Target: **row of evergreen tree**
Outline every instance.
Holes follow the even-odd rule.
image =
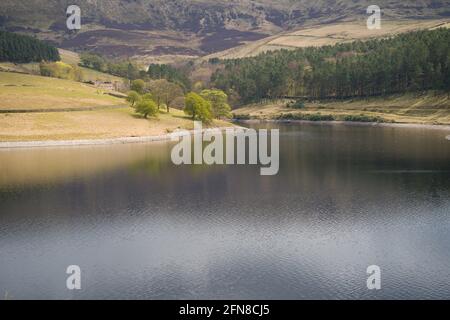
[[[171,82],[177,83],[182,86],[185,91],[191,90],[191,83],[189,78],[186,74],[185,70],[180,68],[176,68],[170,65],[164,64],[151,64],[148,69],[148,76],[152,79],[156,80],[161,79],[165,79]]]
[[[60,60],[60,56],[56,47],[29,36],[12,33],[0,30],[0,61],[6,62],[25,63],[47,61],[47,62]]]
[[[238,94],[241,102],[246,103],[272,97],[291,96],[303,96],[313,98],[345,98],[359,96],[385,95],[395,93],[433,89],[450,91],[450,29],[438,29],[430,31],[420,31],[403,34],[388,38],[339,44],[331,46],[315,47],[264,53],[256,57],[223,61],[223,66],[212,77],[213,85],[229,93]]]

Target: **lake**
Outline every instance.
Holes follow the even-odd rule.
[[[8,150],[0,150],[0,299],[180,299],[450,299],[450,141],[446,139],[448,131],[411,128],[302,124],[260,124],[255,127],[280,128],[280,170],[277,176],[260,176],[259,166],[174,166],[170,161],[171,142],[107,146]],[[68,265],[80,265],[82,290],[70,292],[66,287]],[[382,290],[368,290],[366,268],[377,264],[381,269]]]

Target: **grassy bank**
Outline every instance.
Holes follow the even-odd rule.
[[[178,128],[193,129],[193,123],[182,111],[173,109],[170,113],[161,112],[157,119],[146,119],[134,114],[133,109],[129,107],[123,99],[112,97],[93,87],[79,82],[16,73],[0,72],[0,110],[26,110],[35,111],[44,109],[55,111],[61,111],[70,108],[86,109],[86,111],[71,112],[67,111],[60,112],[20,113],[0,113],[0,142],[98,139],[151,136],[165,134]],[[216,120],[213,126],[225,126],[230,124]]]
[[[233,111],[236,119],[286,120],[338,121],[379,122],[403,123],[426,124],[450,124],[450,97],[447,93],[430,92],[417,94],[410,93],[402,95],[394,95],[387,97],[377,97],[365,99],[356,99],[341,101],[306,102],[304,108],[300,109],[287,108],[288,100],[278,100],[263,104],[253,104]]]
[[[19,64],[8,62],[0,62],[0,71],[18,73],[28,74],[35,75],[40,75],[39,63],[23,63]],[[116,82],[120,83],[124,81],[124,79],[116,76],[104,73],[98,71],[82,67],[78,67],[81,69],[83,76],[83,81],[87,82],[90,81]],[[74,52],[66,50],[59,49],[61,61],[65,63],[73,66],[77,66],[80,62],[80,58],[78,54]]]
[[[0,142],[37,141],[62,140],[103,139],[129,137],[140,137],[167,134],[179,128],[193,130],[193,123],[182,111],[178,110],[172,109],[170,113],[160,112],[158,119],[145,119],[134,114],[132,109],[128,107],[119,109],[77,112],[40,113],[6,114],[0,114]],[[215,121],[213,126],[226,126],[231,124],[225,122]]]
[[[44,109],[75,108],[120,105],[125,105],[124,100],[110,96],[99,90],[91,86],[77,82],[66,80],[23,74],[4,72],[0,72],[0,110],[21,109]]]

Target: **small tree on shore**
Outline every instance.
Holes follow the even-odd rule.
[[[166,106],[166,111],[170,113],[170,107],[172,103],[176,98],[185,96],[183,90],[178,84],[170,82],[164,79],[159,80],[155,80],[150,82],[149,87],[151,93],[152,93],[154,100],[157,104],[159,108],[164,105]]]
[[[147,100],[142,100],[136,104],[136,108],[135,109],[137,113],[143,115],[145,119],[149,117],[149,116],[153,117],[157,116],[158,112],[158,108],[156,104],[153,100],[151,100],[145,99]]]
[[[144,94],[145,90],[145,82],[143,80],[139,79],[132,81],[131,86],[131,90],[136,92],[140,94]]]
[[[193,120],[200,120],[203,122],[207,123],[211,122],[212,118],[211,107],[211,103],[199,95],[193,92],[186,95],[184,112],[188,115],[191,116]]]
[[[137,103],[141,100],[141,96],[135,91],[130,91],[127,96],[126,101],[130,103],[131,107],[134,108],[136,104]]]
[[[203,90],[200,94],[204,99],[208,100],[211,104],[212,113],[213,117],[217,119],[224,118],[232,118],[231,112],[231,108],[228,102],[228,96],[221,90],[213,89],[211,90]]]
[[[152,100],[154,101],[153,95],[151,93],[147,93],[142,96],[142,100]]]

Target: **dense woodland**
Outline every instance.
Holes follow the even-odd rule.
[[[370,96],[433,89],[450,91],[450,29],[439,29],[431,31],[422,31],[403,34],[390,38],[341,44],[312,48],[305,48],[294,50],[284,50],[262,54],[256,57],[232,60],[221,62],[223,66],[211,77],[214,86],[238,97],[241,103],[253,102],[265,98],[285,96],[303,96],[313,98],[345,98],[357,96]]]
[[[0,31],[0,61],[6,62],[25,63],[47,61],[60,61],[60,56],[58,50],[53,46],[32,37],[3,31]]]

